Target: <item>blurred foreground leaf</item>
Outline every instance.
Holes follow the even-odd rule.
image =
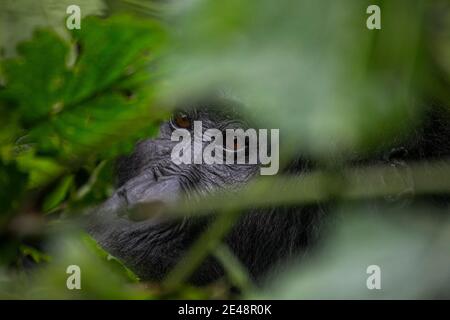
[[[140,299],[149,298],[150,294],[141,287],[133,283],[135,279],[129,270],[125,272],[119,261],[106,258],[106,253],[99,254],[99,248],[83,233],[66,230],[64,236],[60,235],[56,238],[52,238],[50,250],[53,258],[46,265],[42,265],[40,269],[21,279],[22,275],[17,275],[5,280],[4,286],[0,290],[0,297],[5,298],[52,299]],[[69,275],[66,271],[71,264],[79,267],[81,271],[81,290],[69,290],[66,284]],[[25,285],[27,289],[21,287]]]
[[[243,2],[238,0],[220,1],[199,0],[188,4],[183,2],[177,7],[173,39],[175,47],[170,63],[173,87],[165,96],[172,98],[175,91],[179,97],[203,94],[214,88],[219,88],[243,101],[248,115],[258,120],[263,128],[279,128],[285,150],[294,149],[327,158],[336,152],[367,148],[400,134],[417,121],[417,108],[420,102],[420,86],[424,60],[422,41],[425,10],[424,1],[335,1],[331,0],[309,1],[286,0],[275,3],[269,0],[252,0]],[[382,8],[382,30],[368,30],[366,26],[366,9],[371,4],[380,4]]]
[[[337,227],[321,248],[320,253],[308,260],[304,260],[282,272],[268,284],[262,294],[255,293],[253,297],[275,299],[417,299],[450,298],[450,293],[450,222],[447,212],[440,212],[436,209],[426,207],[397,209],[384,208],[382,216],[372,209],[346,207]],[[366,271],[370,265],[378,265],[381,270],[381,290],[368,290],[366,283],[370,275]]]

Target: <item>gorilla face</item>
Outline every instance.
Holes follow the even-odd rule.
[[[126,194],[129,205],[141,201],[148,202],[154,200],[172,201],[182,194],[204,194],[218,189],[227,188],[246,183],[249,179],[257,173],[258,165],[227,164],[217,165],[175,164],[171,158],[172,149],[178,143],[171,140],[172,132],[177,129],[187,129],[193,137],[193,121],[202,121],[203,131],[214,128],[223,132],[227,129],[248,128],[248,124],[239,117],[232,108],[225,109],[222,104],[217,102],[213,105],[200,106],[195,109],[175,112],[171,120],[162,124],[160,128],[160,135],[155,139],[149,139],[142,141],[136,145],[135,150],[130,156],[120,159],[118,163],[118,185],[127,190]],[[237,150],[230,150],[224,145],[222,154],[237,152]]]
[[[176,165],[171,158],[171,152],[176,143],[170,140],[173,130],[180,128],[192,131],[193,121],[202,121],[203,130],[214,128],[222,131],[239,128],[246,130],[249,126],[237,113],[232,102],[221,100],[213,103],[201,104],[186,111],[175,112],[171,120],[161,125],[159,137],[138,142],[132,155],[118,160],[118,187],[113,196],[97,209],[91,218],[89,229],[91,233],[107,251],[122,260],[142,278],[156,280],[161,279],[208,225],[210,218],[186,218],[179,220],[171,220],[162,214],[157,214],[159,208],[166,204],[175,202],[182,196],[194,199],[214,191],[226,189],[231,190],[247,182],[259,172],[259,164],[216,164],[212,165],[202,164],[186,164]],[[269,262],[260,262],[253,255],[261,250],[255,247],[254,241],[268,241],[280,243],[280,239],[268,239],[278,238],[293,226],[289,215],[282,213],[283,225],[274,228],[275,219],[268,214],[266,219],[250,213],[243,218],[240,224],[243,228],[236,227],[229,237],[229,244],[249,267],[250,271],[265,270]],[[202,283],[215,279],[221,275],[220,267],[210,259],[210,263],[205,263],[192,279],[197,283]],[[146,208],[154,208],[151,219],[143,221],[132,221],[126,213],[141,203],[146,203]],[[274,259],[286,250],[291,250],[292,244],[285,243],[283,248],[274,248],[273,253],[268,250],[263,254],[273,255]],[[284,239],[289,243],[293,240],[289,236]],[[224,152],[235,152],[224,147]]]

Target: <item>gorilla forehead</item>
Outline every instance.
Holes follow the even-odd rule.
[[[202,121],[203,129],[214,128],[222,130],[229,128],[240,128],[245,129],[255,125],[244,115],[242,106],[240,102],[227,98],[206,98],[199,100],[193,100],[193,101],[175,105],[175,113],[180,112],[180,111],[188,115],[192,119]]]

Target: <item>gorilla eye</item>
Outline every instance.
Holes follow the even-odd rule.
[[[231,146],[227,146],[226,139],[224,139],[224,148],[226,151],[237,152],[247,149],[247,139],[245,139],[245,141],[244,145],[243,145],[239,143],[239,139],[236,137],[234,137],[234,141],[233,139]]]
[[[238,151],[240,149],[239,142],[237,138],[234,138],[233,147],[234,151]]]
[[[179,113],[175,115],[171,121],[172,126],[176,128],[189,129],[191,128],[192,123],[191,119],[188,115],[181,113]]]

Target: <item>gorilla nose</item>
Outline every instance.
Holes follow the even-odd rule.
[[[162,215],[169,205],[174,203],[180,198],[181,188],[178,179],[170,176],[161,178],[156,181],[147,175],[142,175],[133,179],[124,186],[129,212],[129,218],[133,220],[143,220]]]
[[[128,212],[128,218],[133,221],[142,221],[150,219],[161,218],[167,210],[168,204],[162,201],[157,200],[155,201],[137,203],[133,206],[132,206]]]

